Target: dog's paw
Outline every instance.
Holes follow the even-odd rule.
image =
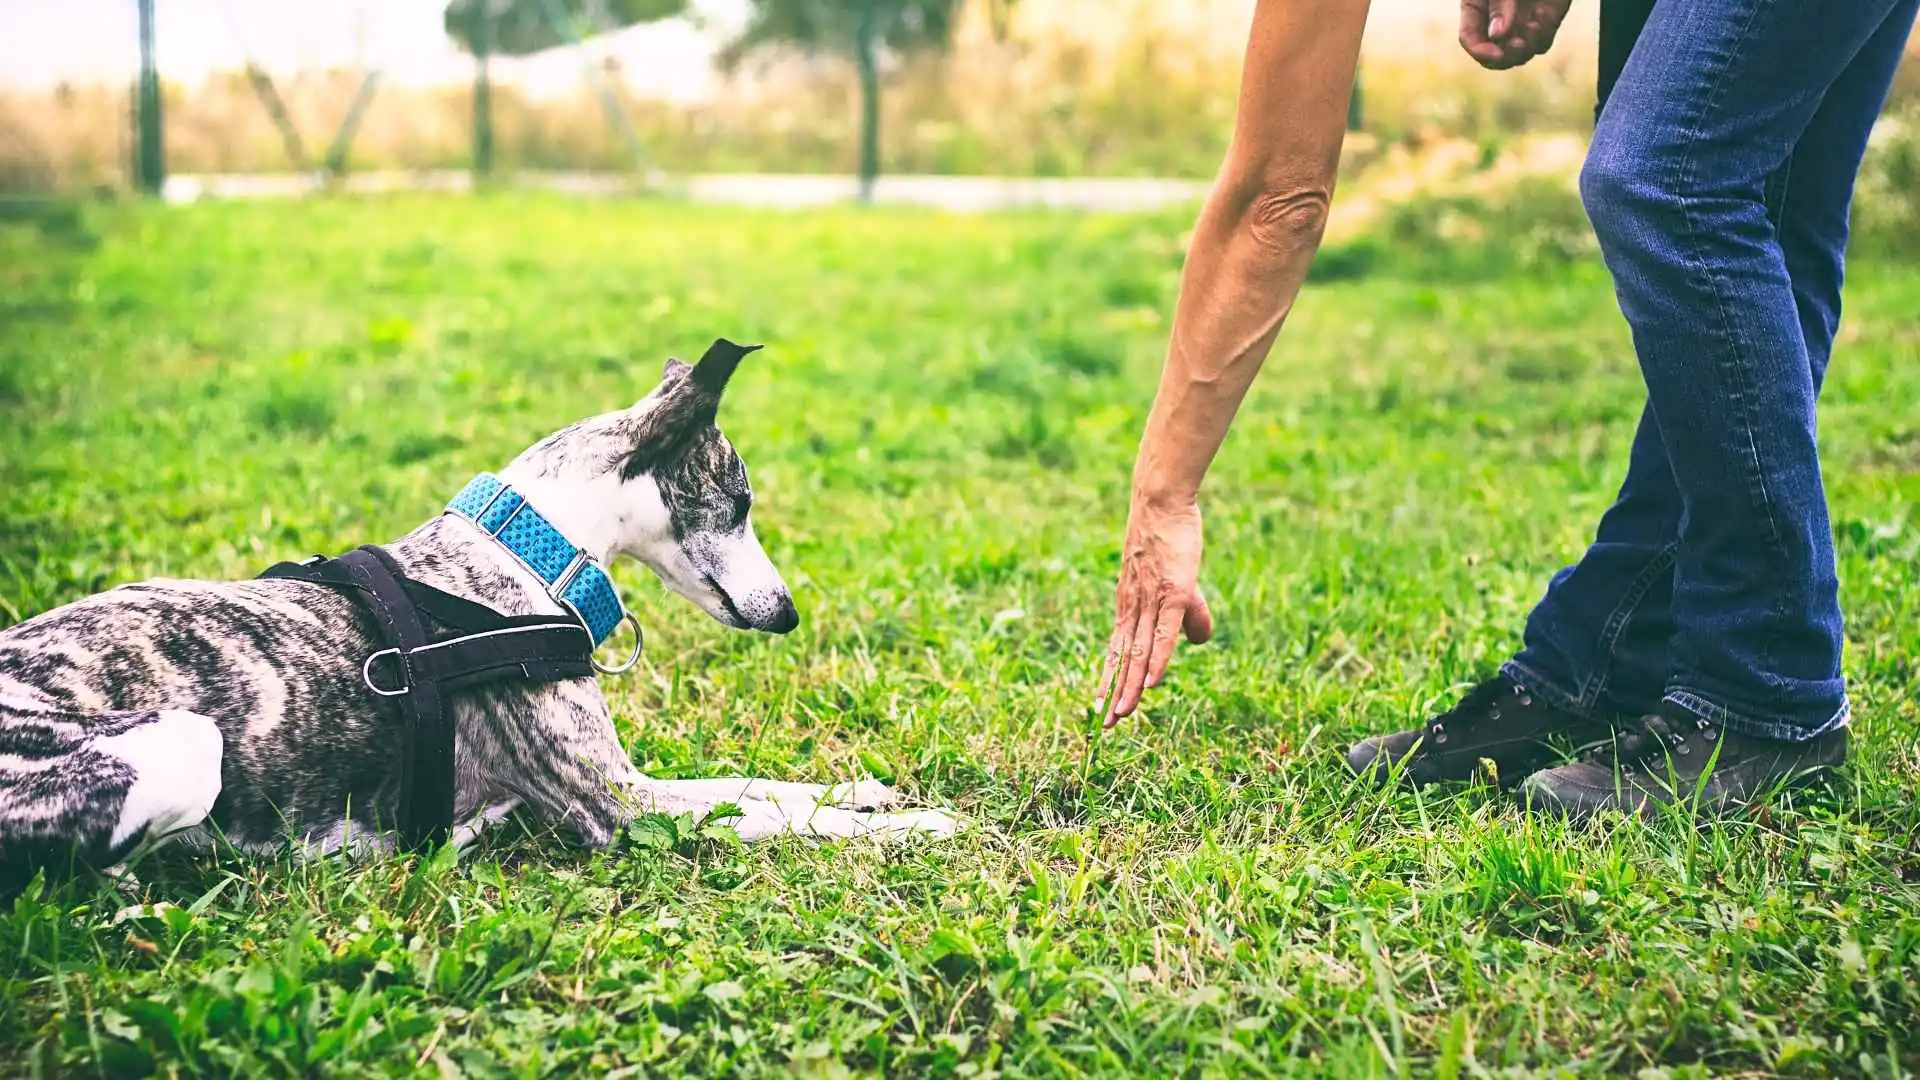
[[[792,835],[826,839],[848,839],[868,837],[887,840],[918,836],[940,838],[953,836],[962,827],[959,819],[941,810],[923,810],[886,813],[859,811],[821,804],[805,807],[768,802],[741,803],[743,815],[735,824],[736,833],[744,840],[758,840],[780,835]]]
[[[641,793],[645,805],[664,812],[705,814],[720,804],[736,804],[742,813],[729,823],[743,840],[754,841],[783,834],[822,838],[952,836],[960,827],[959,818],[940,810],[881,812],[882,808],[897,806],[902,796],[892,787],[871,777],[833,786],[735,777],[721,778],[647,781]]]
[[[857,810],[875,810],[893,806],[902,800],[897,790],[882,781],[870,777],[828,787],[817,801],[821,805]]]

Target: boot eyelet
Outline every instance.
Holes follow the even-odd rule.
[[[1489,717],[1493,720],[1501,720],[1502,714],[1498,706],[1495,706],[1490,709]]]
[[[1447,743],[1448,737],[1443,725],[1436,723],[1431,726],[1430,730],[1436,745]]]

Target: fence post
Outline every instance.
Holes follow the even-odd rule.
[[[492,0],[478,0],[471,6],[472,18],[477,21],[470,34],[476,66],[473,96],[474,126],[474,145],[473,168],[476,187],[491,176],[494,162],[494,144],[492,120],[489,63],[492,41]]]
[[[878,42],[878,0],[859,0],[855,47],[861,92],[860,101],[859,198],[862,203],[871,203],[879,171],[880,87],[877,62]]]
[[[161,193],[165,179],[161,91],[155,56],[155,0],[139,0],[138,9],[141,61],[136,108],[137,142],[136,183],[141,190],[151,194]]]

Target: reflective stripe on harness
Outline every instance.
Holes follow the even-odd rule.
[[[437,845],[448,837],[453,822],[455,791],[455,734],[447,694],[489,683],[513,680],[547,682],[592,676],[592,635],[578,618],[541,615],[505,616],[487,607],[409,579],[387,551],[376,545],[364,545],[335,559],[317,558],[301,563],[279,563],[259,577],[299,580],[339,589],[358,600],[372,616],[382,645],[362,662],[362,677],[371,692],[398,704],[401,711],[402,765],[398,827],[407,846]]]

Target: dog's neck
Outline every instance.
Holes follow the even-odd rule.
[[[496,475],[520,494],[574,546],[584,551],[605,568],[616,555],[631,549],[629,538],[632,523],[626,520],[621,508],[632,493],[623,491],[618,472],[608,471],[592,477],[579,477],[565,471],[544,474],[532,463],[517,461]]]
[[[623,467],[636,451],[634,423],[652,403],[649,399],[640,408],[594,417],[558,431],[522,452],[493,475],[516,492],[572,546],[609,571],[618,555],[632,557],[660,575],[662,561],[678,552],[678,540],[660,488],[651,472],[627,477]],[[442,514],[409,535],[402,558],[416,553],[430,563],[433,545],[453,544],[471,551],[469,558],[504,574],[488,583],[476,580],[468,584],[487,593],[501,589],[528,594],[536,610],[547,611],[546,584],[499,540],[459,514]],[[489,597],[469,595],[470,599],[493,602]]]
[[[411,575],[433,586],[513,614],[552,613],[559,611],[548,582],[534,574],[520,553],[461,513],[442,513],[387,546]],[[633,553],[634,532],[628,509],[638,495],[658,494],[651,484],[638,487],[613,473],[593,479],[570,475],[566,469],[541,470],[538,463],[517,462],[496,474],[572,546],[584,552],[605,570],[616,554]],[[467,553],[448,558],[455,549]]]

